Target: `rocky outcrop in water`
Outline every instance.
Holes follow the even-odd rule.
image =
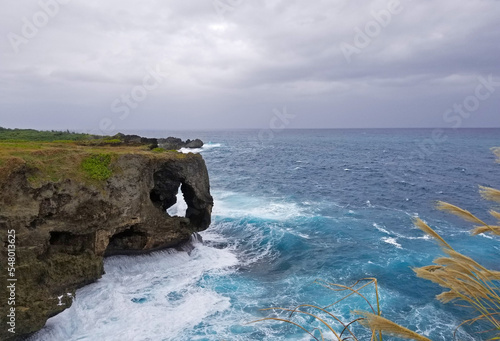
[[[182,148],[199,148],[203,147],[204,143],[199,139],[192,140],[188,139],[184,142],[182,139],[173,137],[169,137],[165,139],[158,139],[158,146],[165,149],[166,150],[178,150]]]
[[[15,231],[16,262],[15,267],[15,334],[8,333],[6,317],[8,309],[7,271],[2,267],[0,278],[3,287],[0,340],[14,340],[42,328],[49,317],[59,313],[71,305],[76,289],[99,279],[103,273],[103,259],[105,255],[130,254],[145,252],[178,245],[189,239],[192,233],[206,229],[210,223],[213,200],[210,194],[208,173],[201,155],[173,153],[156,153],[138,154],[120,154],[113,162],[113,176],[99,183],[91,184],[68,178],[59,181],[47,182],[37,186],[30,182],[32,169],[27,164],[22,164],[12,171],[6,179],[0,182],[0,228],[2,248],[2,259],[7,259],[8,231]],[[175,201],[180,186],[188,207],[185,217],[171,217],[165,212]]]

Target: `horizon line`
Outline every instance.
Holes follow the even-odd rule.
[[[279,131],[309,130],[400,130],[421,129],[430,130],[434,129],[451,130],[462,130],[479,129],[483,130],[488,129],[494,130],[495,129],[500,129],[500,126],[496,127],[461,127],[457,128],[449,127],[337,127],[319,128],[315,127],[295,128],[284,128]],[[248,128],[177,128],[173,129],[145,128],[130,128],[118,129],[117,132],[112,132],[111,135],[114,135],[120,132],[139,131],[178,131],[176,132],[185,131],[238,131],[261,130],[267,130],[270,128],[256,127],[252,127]],[[52,131],[65,131],[69,130],[71,132],[87,132],[96,129],[84,128],[24,128],[0,126],[0,128],[25,130]]]

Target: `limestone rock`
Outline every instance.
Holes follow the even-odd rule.
[[[120,170],[100,184],[87,184],[70,178],[37,186],[30,184],[30,168],[21,164],[0,185],[0,242],[6,246],[7,230],[16,230],[16,334],[18,338],[36,331],[43,327],[47,319],[69,307],[77,289],[100,278],[103,273],[103,257],[108,255],[140,253],[178,245],[189,240],[192,233],[206,229],[210,225],[213,202],[210,192],[208,173],[202,156],[195,154],[161,153],[136,154],[121,154],[114,162],[114,168]],[[6,271],[2,271],[0,278],[2,285],[2,327],[0,333],[0,340],[15,340],[6,328],[7,276]],[[175,203],[179,185],[188,206],[185,217],[170,217],[165,210]],[[6,248],[2,248],[2,261],[7,259]]]

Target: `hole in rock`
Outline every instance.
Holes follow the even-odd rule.
[[[186,217],[186,211],[188,208],[188,206],[184,198],[184,196],[181,189],[182,185],[178,187],[178,191],[176,195],[176,203],[167,209],[167,213],[171,216]]]
[[[171,216],[184,217],[189,219],[191,225],[201,228],[207,228],[210,223],[210,209],[206,209],[206,202],[204,198],[200,198],[194,187],[183,177],[179,176],[180,171],[171,165],[174,168],[166,167],[161,169],[154,174],[154,186],[150,193],[150,198],[153,204],[164,212]]]
[[[112,236],[110,240],[107,248],[104,254],[107,256],[119,254],[124,254],[133,253],[133,251],[142,250],[147,243],[147,237],[145,233],[135,230],[133,226],[124,231],[116,234]]]

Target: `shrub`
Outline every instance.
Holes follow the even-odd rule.
[[[153,147],[152,152],[158,153],[162,153],[166,151],[164,148],[156,147],[158,148],[154,148]]]
[[[103,181],[108,179],[112,174],[110,167],[111,161],[111,154],[95,154],[97,155],[92,155],[86,158],[82,162],[82,169],[90,179]]]
[[[118,139],[105,139],[102,141],[106,144],[110,144],[112,145],[121,144],[122,142],[122,141]]]

